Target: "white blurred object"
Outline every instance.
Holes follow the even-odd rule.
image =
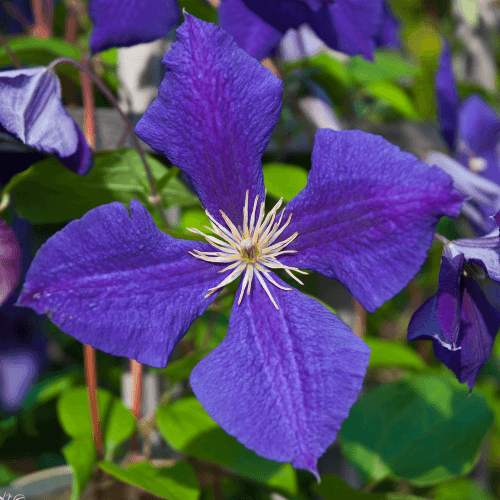
[[[322,128],[329,128],[338,131],[343,130],[339,120],[334,111],[326,102],[319,98],[309,96],[298,99],[298,106],[301,111],[308,121],[310,121],[317,129]]]
[[[118,65],[117,72],[121,85],[119,89],[119,103],[122,110],[128,114],[138,114],[142,115],[157,95],[159,85],[163,76],[163,68],[161,63],[164,54],[168,47],[168,43],[164,39],[160,39],[153,42],[118,49]]]
[[[491,37],[489,31],[498,30],[500,23],[500,10],[495,5],[495,0],[454,0],[452,11],[457,20],[456,36],[464,43],[465,54],[457,58],[457,69],[461,68],[460,79],[471,79],[489,90],[494,91],[496,86],[496,67],[491,44]]]

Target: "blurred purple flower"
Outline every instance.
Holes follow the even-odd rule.
[[[21,252],[19,244],[12,229],[8,226],[6,222],[0,219],[0,307],[13,291],[18,283],[20,272],[20,268]]]
[[[14,291],[0,306],[0,410],[6,413],[12,413],[18,411],[22,405],[27,394],[34,384],[40,372],[46,363],[46,350],[47,340],[40,332],[37,319],[31,311],[15,307],[18,291]],[[9,238],[16,238],[17,253],[16,265],[22,279],[30,262],[30,247],[29,226],[27,222],[20,219],[15,219]],[[2,248],[2,234],[0,230],[0,276],[2,267],[2,249],[5,253],[5,247]],[[0,229],[3,224],[0,219]],[[19,250],[18,240],[21,246]]]
[[[46,68],[42,67],[34,67],[0,72],[0,130],[11,134],[25,144],[38,150],[48,153],[54,153],[66,167],[80,175],[88,174],[93,165],[92,152],[77,124],[66,112],[60,98],[60,84],[56,75]]]
[[[429,167],[380,137],[359,131],[337,132],[326,128],[317,132],[307,186],[278,214],[281,201],[264,217],[264,186],[261,159],[280,114],[283,83],[238,47],[222,29],[186,14],[186,21],[177,31],[178,40],[164,58],[166,72],[157,97],[137,126],[137,134],[186,173],[206,210],[212,226],[205,242],[175,239],[159,230],[145,208],[135,199],[130,204],[130,214],[120,202],[98,207],[51,237],[38,253],[28,273],[19,302],[49,316],[65,332],[93,347],[158,367],[165,366],[172,350],[195,320],[212,303],[223,286],[242,275],[225,340],[192,370],[192,389],[207,411],[225,430],[260,455],[317,473],[316,462],[333,440],[361,388],[370,348],[320,303],[288,286],[273,271],[281,268],[292,277],[305,268],[341,281],[370,312],[401,290],[416,273],[426,257],[437,221],[444,214],[454,216],[459,212],[463,196],[451,188],[451,179],[437,168]]]
[[[373,49],[381,43],[393,45],[397,29],[394,25],[395,20],[390,14],[383,0],[222,0],[218,11],[220,26],[233,37],[237,44],[250,55],[260,60],[268,56],[281,39],[290,28],[296,28],[305,23],[309,24],[320,39],[331,48],[352,55],[361,55],[368,59],[373,59]]]
[[[93,54],[114,47],[126,47],[153,41],[166,35],[180,20],[180,12],[177,0],[89,0],[89,11],[93,26],[89,42]]]
[[[432,340],[435,355],[454,372],[460,382],[467,384],[472,388],[480,370],[487,361],[500,325],[500,313],[488,298],[498,306],[500,295],[500,238],[498,226],[500,219],[500,213],[495,216],[496,229],[490,235],[472,239],[460,239],[448,243],[443,251],[438,290],[436,294],[425,302],[414,314],[408,327],[408,340],[427,339]],[[489,279],[493,281],[487,289],[486,296],[479,284]]]
[[[492,217],[500,208],[500,153],[499,149],[500,133],[500,119],[495,110],[478,95],[470,95],[461,104],[453,72],[449,45],[445,42],[441,55],[435,81],[439,120],[442,134],[455,159],[475,174],[479,174],[486,180],[491,181],[483,193],[479,186],[481,182],[475,182],[473,176],[466,176],[461,168],[441,155],[432,157],[433,164],[442,168],[453,177],[456,188],[471,199],[463,206],[479,234],[486,234],[493,229]]]

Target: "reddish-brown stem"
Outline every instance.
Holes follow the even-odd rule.
[[[86,379],[87,391],[88,391],[91,419],[93,431],[94,443],[98,454],[98,458],[102,458],[103,454],[101,431],[97,399],[97,374],[95,356],[95,351],[91,345],[84,345],[84,358]]]
[[[84,133],[88,143],[94,150],[95,146],[95,135],[96,131],[95,122],[95,111],[93,89],[92,82],[86,72],[80,72],[80,78],[82,86],[82,91],[84,114]],[[82,64],[88,67],[89,65],[88,61],[84,60],[83,59]]]
[[[1,34],[0,35],[0,44],[4,47],[6,51],[12,59],[13,63],[18,69],[22,68],[22,64],[15,54],[10,48],[6,38]]]
[[[67,14],[65,25],[65,33],[64,37],[66,41],[71,44],[75,44],[77,40],[78,26],[78,15],[79,13],[77,8],[73,4],[69,4]]]
[[[366,311],[360,303],[354,298],[354,332],[359,338],[363,338],[365,335],[367,319],[367,315]]]
[[[142,364],[132,359],[130,361],[131,377],[131,381],[132,405],[131,410],[137,420],[141,417],[141,411],[142,389]]]
[[[31,34],[36,37],[41,38],[50,38],[52,35],[53,2],[52,0],[31,0],[33,14],[34,16],[34,23],[31,29]]]
[[[103,454],[102,440],[97,398],[97,372],[95,356],[95,351],[91,345],[84,345],[84,353],[86,380],[90,409],[93,432],[94,442],[97,452],[98,458],[102,458]],[[95,146],[95,127],[94,104],[92,89],[92,83],[85,72],[80,73],[83,94],[84,114],[84,132],[86,140],[93,149]]]

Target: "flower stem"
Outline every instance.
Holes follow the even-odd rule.
[[[97,394],[97,373],[95,357],[95,351],[92,346],[84,344],[84,360],[85,366],[86,382],[89,400],[91,419],[93,431],[94,444],[97,451],[98,459],[102,459],[103,453],[101,430],[98,407]],[[81,71],[80,75],[82,86],[84,110],[84,132],[86,140],[93,149],[95,146],[95,127],[94,104],[92,89],[92,83],[88,78],[86,72]]]
[[[62,57],[52,61],[48,67],[49,71],[54,69],[61,64],[69,64],[73,66],[86,74],[97,86],[116,110],[119,112],[120,116],[124,122],[138,152],[145,169],[146,174],[151,193],[151,196],[147,199],[151,204],[155,205],[160,216],[165,229],[168,229],[168,224],[165,213],[162,208],[162,204],[161,195],[157,192],[154,179],[150,168],[148,164],[143,150],[130,122],[119,106],[115,98],[111,92],[100,78],[87,68],[78,62],[70,58]]]
[[[101,434],[101,429],[98,409],[97,396],[97,377],[95,355],[95,350],[89,345],[84,345],[84,360],[85,366],[86,382],[89,399],[91,417],[93,432],[94,442],[97,452],[98,460],[102,459],[103,455],[102,439]]]
[[[31,34],[36,37],[46,39],[52,36],[53,5],[53,0],[31,0],[32,8],[35,22],[31,29]]]
[[[6,38],[0,33],[0,43],[5,49],[8,54],[12,60],[14,65],[16,66],[16,68],[20,69],[22,68],[22,64],[14,52],[10,48]]]
[[[354,323],[354,328],[353,330],[356,336],[363,338],[365,334],[366,329],[367,315],[366,311],[360,303],[354,298],[354,316],[355,314]]]
[[[142,385],[142,364],[132,359],[130,360],[131,376],[132,405],[131,409],[136,419],[139,420],[141,416]]]

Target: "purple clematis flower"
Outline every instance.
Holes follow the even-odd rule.
[[[180,12],[177,0],[89,0],[89,13],[93,24],[93,28],[89,42],[93,54],[114,47],[126,47],[153,41],[166,35],[180,20]]]
[[[92,152],[77,124],[66,112],[60,98],[60,84],[56,75],[45,67],[34,67],[0,72],[0,131],[6,132],[13,135],[23,143],[45,153],[54,153],[66,167],[80,175],[88,174],[93,165]]]
[[[498,228],[500,213],[493,218],[497,229],[487,236],[470,239],[460,239],[448,243],[443,250],[438,292],[424,303],[414,314],[408,327],[408,340],[425,339],[433,340],[434,354],[453,371],[461,383],[467,383],[472,388],[480,370],[487,361],[500,325],[500,313],[498,309],[500,296],[500,234]],[[486,293],[481,289],[480,283],[487,285]]]
[[[13,291],[18,283],[20,272],[20,266],[21,252],[19,244],[14,233],[4,220],[0,219],[0,304],[1,306]]]
[[[436,95],[441,132],[455,159],[448,159],[439,154],[433,154],[432,159],[433,163],[448,172],[454,178],[455,187],[471,198],[464,204],[464,210],[473,223],[478,234],[486,234],[494,228],[491,217],[500,209],[500,119],[495,110],[477,95],[471,95],[461,104],[453,72],[449,45],[445,43],[439,62],[438,70],[436,74]],[[464,173],[457,162],[463,165],[472,172],[481,176],[477,179]]]
[[[239,46],[252,56],[260,60],[270,55],[288,29],[298,27],[307,22],[320,39],[331,48],[352,55],[362,55],[369,60],[373,59],[373,50],[386,34],[384,26],[392,33],[388,20],[384,12],[384,0],[222,0],[218,11],[220,26],[231,35]]]
[[[178,40],[164,58],[166,73],[157,97],[136,127],[137,134],[186,173],[205,208],[211,225],[205,242],[174,239],[157,228],[147,210],[134,200],[129,211],[118,202],[98,207],[54,235],[39,251],[27,276],[19,303],[49,315],[62,330],[99,349],[163,368],[172,350],[197,316],[203,313],[225,285],[241,276],[225,340],[193,369],[190,381],[196,395],[211,416],[229,433],[260,455],[317,473],[316,461],[330,445],[360,390],[369,358],[369,347],[322,305],[283,282],[273,271],[281,269],[300,283],[297,275],[308,269],[342,281],[370,312],[403,288],[423,264],[437,221],[443,214],[458,215],[463,197],[451,187],[451,178],[436,168],[427,166],[380,137],[358,131],[318,130],[307,187],[280,212],[281,200],[265,215],[263,176],[261,158],[281,111],[283,83],[246,53],[220,28],[187,15],[177,34]]]

